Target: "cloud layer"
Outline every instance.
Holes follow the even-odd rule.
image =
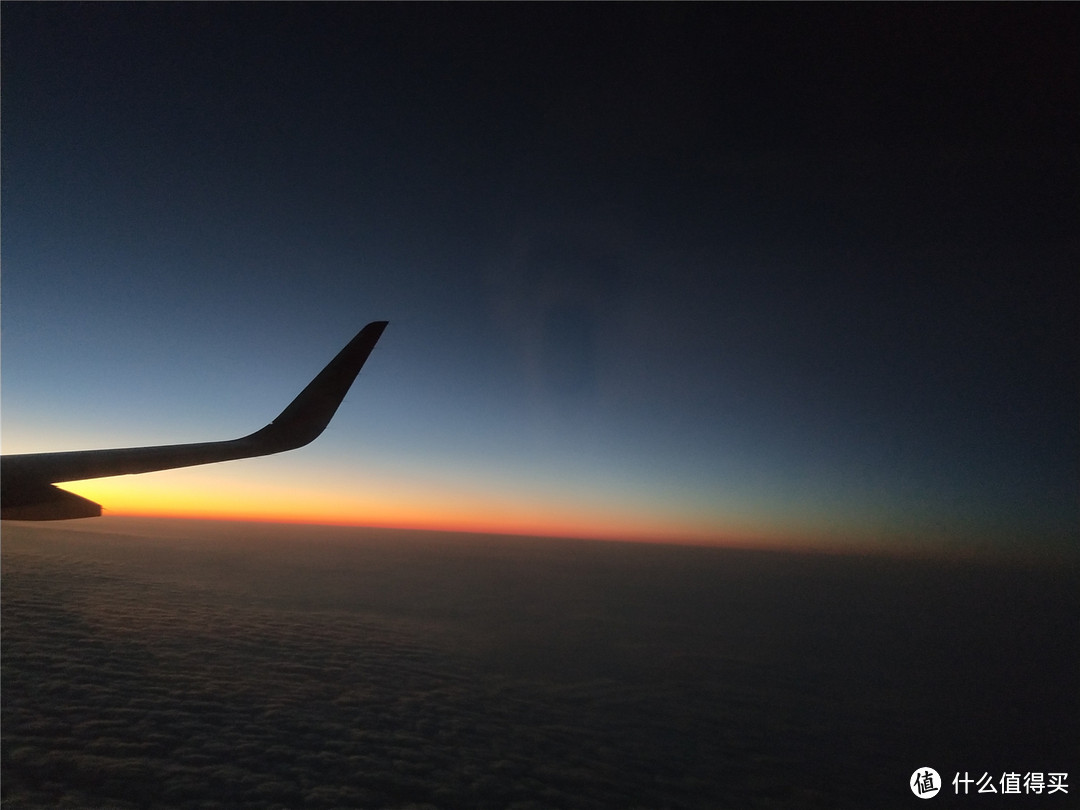
[[[1078,655],[1069,624],[1078,604],[1071,576],[857,559],[563,541],[506,540],[379,532],[335,536],[325,530],[247,528],[230,538],[150,539],[11,525],[3,533],[3,807],[217,808],[657,808],[890,806],[905,800],[907,774],[928,761],[939,770],[1066,770],[1077,708]]]

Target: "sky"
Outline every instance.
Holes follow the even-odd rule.
[[[1077,406],[1080,207],[1078,13],[1075,5],[767,5],[3,4],[0,93],[0,310],[4,454],[229,439],[267,424],[367,321],[391,323],[326,433],[309,447],[280,456],[67,485],[118,515],[206,517],[748,545],[1075,553],[1080,539]]]

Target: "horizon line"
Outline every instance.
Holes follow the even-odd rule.
[[[614,543],[739,551],[794,553],[819,556],[873,557],[900,560],[921,560],[960,563],[1007,564],[1030,566],[1061,565],[1080,569],[1080,550],[1042,548],[1037,550],[959,544],[949,547],[926,544],[880,541],[870,543],[856,540],[822,542],[774,538],[662,536],[632,536],[563,532],[531,532],[523,530],[417,526],[304,519],[261,518],[246,516],[213,516],[167,515],[151,513],[111,513],[95,518],[68,520],[52,528],[80,531],[108,532],[112,521],[143,520],[164,523],[197,523],[236,526],[248,524],[262,526],[303,527],[365,531],[383,531],[432,535],[461,535],[491,538],[598,543]],[[3,522],[45,529],[55,522],[7,520]]]

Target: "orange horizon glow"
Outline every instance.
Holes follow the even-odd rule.
[[[653,514],[643,507],[605,508],[580,504],[556,504],[506,497],[499,499],[374,485],[361,495],[343,496],[340,492],[285,489],[266,482],[247,484],[232,480],[217,487],[202,482],[198,489],[177,480],[183,470],[143,477],[137,484],[120,477],[67,483],[62,487],[101,504],[105,516],[298,524],[560,538],[570,538],[741,547],[800,547],[823,545],[805,539],[794,541],[789,532],[764,530],[743,520],[731,520],[727,527],[713,519]]]
[[[105,508],[102,516],[333,526],[348,528],[376,528],[472,534],[479,534],[597,540],[618,540],[700,545],[764,546],[785,545],[779,538],[763,535],[750,537],[745,533],[729,536],[703,530],[696,533],[675,530],[661,526],[630,526],[616,522],[557,520],[536,521],[520,520],[495,520],[479,517],[412,514],[398,517],[388,515],[322,514],[306,514],[270,509],[254,511],[234,510],[146,508],[133,507],[129,508]]]
[[[1003,549],[989,546],[979,538],[880,524],[867,515],[861,522],[834,520],[811,514],[799,514],[780,505],[760,504],[725,511],[719,504],[701,507],[691,502],[637,501],[501,490],[431,478],[349,477],[307,472],[298,487],[295,472],[281,478],[263,471],[242,479],[230,473],[187,468],[132,477],[126,476],[65,483],[62,487],[101,504],[107,517],[247,522],[553,538],[842,553],[961,557],[1002,554]]]

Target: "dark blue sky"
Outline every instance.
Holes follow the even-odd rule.
[[[383,524],[825,542],[1074,547],[1077,539],[1078,453],[1078,13],[1073,6],[396,5],[8,4],[2,8],[3,435],[5,452],[225,438],[265,423],[366,320],[389,319],[392,325],[326,437],[300,455],[102,484],[115,510],[197,513],[200,499],[221,498],[211,511],[285,518],[284,503],[306,517]],[[178,488],[192,494],[184,509],[157,499]]]

